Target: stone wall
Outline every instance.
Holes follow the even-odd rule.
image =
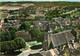
[[[16,31],[16,35],[19,37],[25,38],[23,39],[26,41],[32,40],[31,39],[31,34],[29,34],[29,32],[22,31],[18,31],[17,33]]]

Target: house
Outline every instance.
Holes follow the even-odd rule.
[[[35,17],[34,16],[31,16],[27,17],[27,19],[35,19]]]
[[[62,17],[56,17],[51,19],[53,20],[54,21],[55,21],[63,19]]]
[[[9,23],[15,23],[15,20],[8,20]]]
[[[76,49],[80,48],[80,43],[76,42],[74,44],[74,48]]]
[[[27,21],[24,22],[27,24],[29,24],[29,22]]]
[[[36,16],[45,17],[45,14],[39,14],[41,13],[37,14],[36,15]]]
[[[19,37],[21,37],[26,41],[32,40],[31,39],[31,34],[29,34],[29,32],[22,31],[18,31],[17,33],[16,31],[16,35]]]
[[[2,17],[0,20],[0,24],[4,23],[4,19]]]
[[[80,36],[80,30],[75,31],[77,32],[77,36]]]
[[[65,26],[80,26],[80,19],[73,19],[75,20],[68,19],[64,19],[61,23],[60,25],[64,27]]]
[[[71,31],[63,31],[63,32],[59,32],[60,33],[52,34],[52,33],[45,33],[44,41],[43,41],[43,48],[44,50],[48,50],[51,47],[51,48],[54,48],[59,46],[67,44],[69,41],[71,41],[75,39],[75,37],[71,34]],[[52,46],[52,47],[51,46]]]
[[[80,26],[80,19],[74,19],[76,20],[72,20],[72,26]]]
[[[17,28],[18,28],[22,25],[20,24],[13,24],[12,27]]]
[[[39,14],[32,14],[29,16],[36,17],[45,17],[45,14],[37,13]]]
[[[69,26],[71,23],[70,19],[65,19],[62,21],[62,25],[65,26]]]
[[[8,20],[9,23],[15,23],[19,24],[20,22],[20,20]]]
[[[59,52],[56,48],[55,49],[51,49],[47,51],[42,52],[40,53],[44,56],[59,56],[60,53]]]
[[[13,26],[9,23],[3,23],[2,25],[2,29],[3,31],[7,31],[9,27]]]
[[[42,21],[34,21],[33,24],[34,28],[40,28],[38,29],[42,28],[46,28],[49,22],[50,24],[50,21],[44,21],[40,20]]]

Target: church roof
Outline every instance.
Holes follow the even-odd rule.
[[[71,33],[71,31],[66,31],[62,32],[54,34],[47,34],[47,35],[44,39],[44,44],[42,44],[47,46],[43,48],[47,48],[48,47],[49,48],[51,41],[54,48],[55,47],[66,44],[67,43],[70,41],[75,39],[75,38]],[[45,42],[45,40],[46,40],[46,41]]]

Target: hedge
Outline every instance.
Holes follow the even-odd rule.
[[[9,52],[19,49],[23,48],[27,45],[26,44],[23,38],[18,37],[16,38],[15,39],[10,41],[6,41],[0,42],[0,51],[3,52]]]

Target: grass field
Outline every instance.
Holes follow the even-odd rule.
[[[43,44],[41,42],[33,41],[31,42],[27,42],[30,46],[39,45]]]
[[[29,42],[25,42],[31,46],[39,45],[43,44],[41,42],[33,41]],[[27,46],[24,48],[20,49],[20,51],[23,51],[29,49],[29,47]]]

